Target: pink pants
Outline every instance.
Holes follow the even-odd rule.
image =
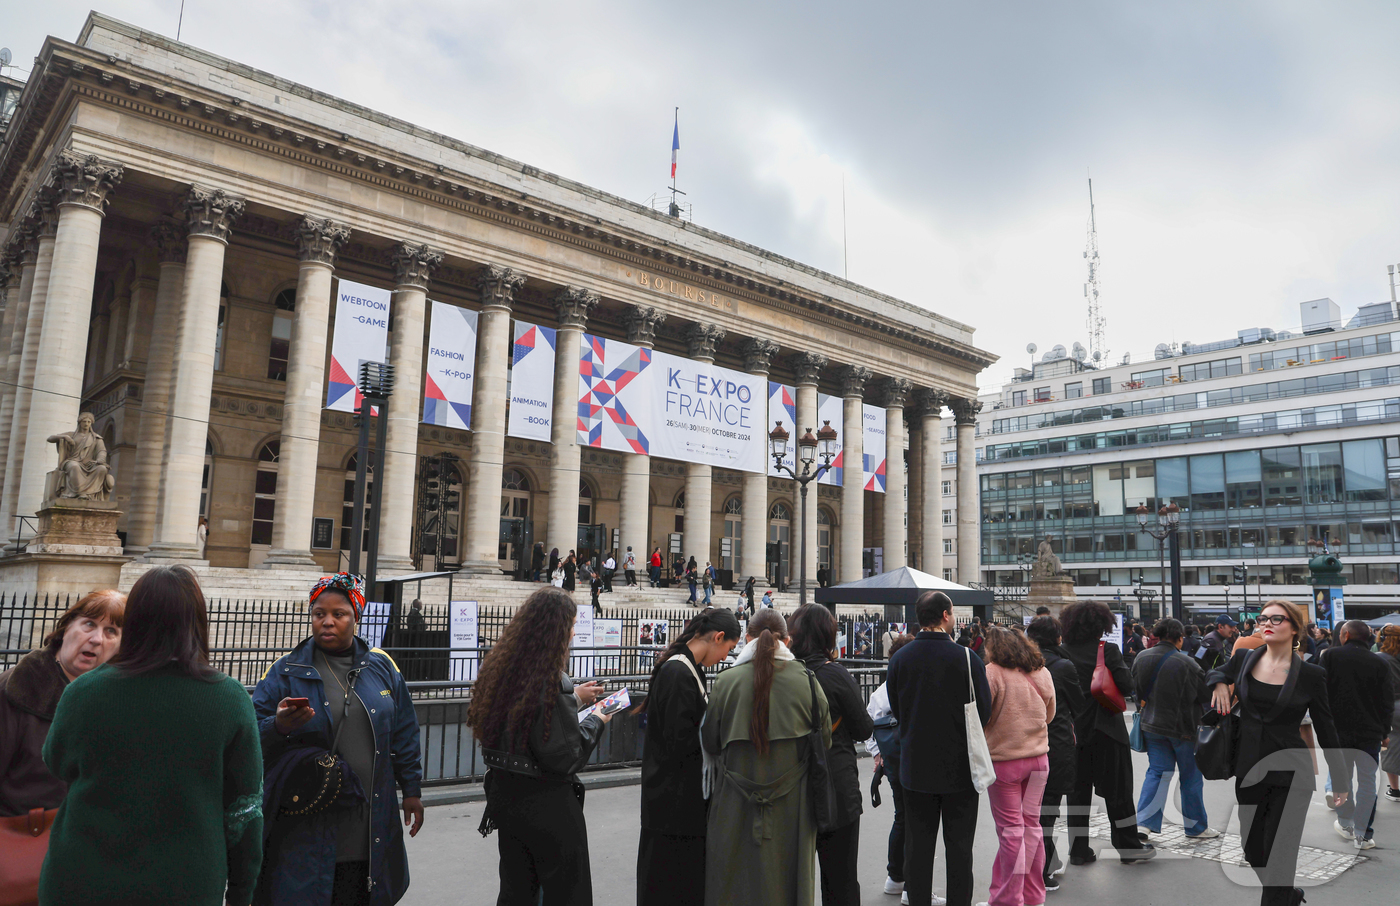
[[[997,779],[987,791],[999,838],[999,849],[994,863],[988,906],[1038,906],[1047,900],[1043,874],[1045,858],[1040,813],[1048,776],[1048,755],[995,762]]]

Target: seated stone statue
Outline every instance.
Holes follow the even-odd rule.
[[[107,462],[107,453],[103,439],[91,429],[95,419],[90,412],[80,413],[77,431],[51,435],[47,442],[56,444],[58,449],[58,483],[56,491],[58,497],[106,501],[115,483]]]
[[[1059,575],[1062,571],[1061,564],[1052,547],[1051,539],[1048,535],[1038,546],[1035,562],[1032,571],[1032,578],[1046,578]]]

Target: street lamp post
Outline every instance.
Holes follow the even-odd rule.
[[[1180,561],[1180,554],[1177,532],[1181,509],[1173,503],[1161,507],[1157,512],[1159,528],[1153,529],[1148,526],[1150,512],[1146,506],[1137,506],[1136,513],[1141,533],[1148,534],[1159,542],[1159,568],[1162,579],[1162,597],[1164,605],[1169,611],[1166,615],[1181,620],[1182,611]],[[1164,569],[1162,541],[1168,542],[1171,559],[1171,604],[1167,605],[1165,567]]]
[[[349,573],[358,574],[361,549],[364,542],[364,523],[367,471],[369,456],[369,417],[375,406],[381,410],[377,419],[376,442],[377,466],[370,507],[369,545],[365,575],[366,592],[373,597],[376,577],[387,414],[387,403],[393,389],[394,369],[391,364],[379,362],[361,362],[358,387],[363,400],[357,414],[360,426],[354,496],[355,506],[352,524],[352,543],[349,559]]]
[[[839,434],[826,420],[814,437],[810,427],[798,441],[798,459],[801,469],[800,473],[784,464],[790,435],[778,420],[769,435],[771,456],[778,471],[787,473],[799,483],[801,500],[801,529],[800,578],[799,585],[801,606],[807,603],[806,567],[807,563],[807,508],[808,484],[817,479],[828,470],[836,453],[835,446]]]

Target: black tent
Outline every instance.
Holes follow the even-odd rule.
[[[969,588],[908,567],[903,567],[856,581],[816,590],[814,600],[834,610],[837,604],[885,607],[885,619],[917,624],[912,607],[925,591],[941,591],[948,594],[955,606],[972,607],[974,615],[986,621],[991,618],[994,596],[990,590]]]

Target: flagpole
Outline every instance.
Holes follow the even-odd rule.
[[[842,200],[843,222],[843,278],[848,280],[847,224],[846,217],[846,207],[845,176],[843,170],[842,175]]]

